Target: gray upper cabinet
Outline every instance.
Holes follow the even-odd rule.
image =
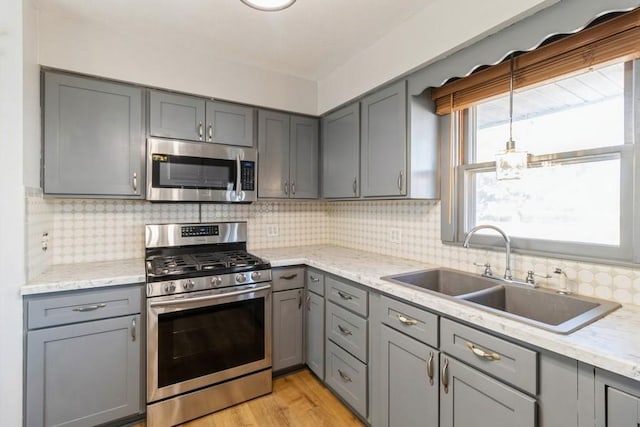
[[[211,101],[198,97],[155,90],[149,90],[149,133],[153,136],[189,140],[250,147],[254,145],[254,109],[245,106],[215,101]]]
[[[45,71],[44,76],[43,146],[44,150],[44,193],[52,195],[63,195],[126,198],[142,198],[144,162],[143,90],[135,86]]]
[[[204,141],[205,135],[206,103],[205,99],[186,95],[172,93],[155,90],[150,90],[149,97],[149,132],[152,136],[200,141]]]
[[[536,400],[509,387],[450,357],[442,357],[441,364],[442,371],[440,393],[440,427],[465,427],[469,426],[484,427],[536,427]]]
[[[316,119],[289,115],[273,111],[259,110],[258,117],[259,185],[258,192],[261,198],[317,198],[318,194],[318,125]]]
[[[360,196],[360,115],[359,102],[349,105],[322,118],[322,194],[324,198],[354,198]]]
[[[206,141],[214,143],[250,147],[254,146],[254,108],[227,103],[212,101],[206,102]]]
[[[363,197],[378,196],[406,196],[407,131],[406,106],[406,84],[404,80],[364,98],[361,102],[362,114],[361,128],[362,148],[361,160],[362,170],[362,193]]]

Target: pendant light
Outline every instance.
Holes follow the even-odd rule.
[[[263,11],[279,11],[287,8],[291,6],[296,0],[240,0],[245,4],[255,9]]]
[[[521,179],[525,169],[527,168],[528,155],[526,151],[517,151],[515,142],[513,139],[513,107],[514,85],[514,56],[512,52],[510,60],[509,113],[509,140],[507,141],[505,151],[496,155],[496,176],[497,180]]]

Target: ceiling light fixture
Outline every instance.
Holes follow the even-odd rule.
[[[255,9],[263,11],[279,11],[287,8],[291,6],[296,0],[240,0],[245,4]]]
[[[497,180],[521,179],[524,171],[527,167],[528,155],[526,151],[516,151],[516,145],[513,139],[513,106],[514,84],[514,57],[511,53],[510,64],[509,109],[509,140],[507,141],[505,151],[496,155],[496,176]]]

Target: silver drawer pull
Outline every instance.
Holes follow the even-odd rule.
[[[310,302],[310,296],[307,296],[306,301],[307,306],[307,310],[310,311],[311,307]]]
[[[351,300],[353,297],[351,295],[343,293],[344,292],[338,291],[338,294],[342,299],[347,300]]]
[[[467,347],[477,356],[484,359],[493,361],[502,359],[500,355],[496,353],[487,351],[475,346],[472,342],[467,342]]]
[[[280,276],[281,279],[287,280],[291,280],[297,277],[297,273],[294,273],[292,274]]]
[[[346,336],[351,335],[352,335],[352,332],[349,330],[345,328],[341,325],[338,325],[338,328],[341,333]]]
[[[319,282],[320,280],[320,279],[315,277],[312,275],[309,276],[311,281],[314,282]]]
[[[136,329],[136,318],[132,319],[131,335],[132,341],[134,341],[135,342],[137,338]]]
[[[346,374],[339,369],[338,368],[338,372],[343,381],[348,382],[352,382],[352,379]]]
[[[430,385],[434,385],[434,371],[433,367],[434,353],[430,351],[429,356],[427,362],[427,374],[429,379]]]
[[[73,308],[72,310],[74,311],[81,312],[85,312],[97,310],[97,309],[106,307],[106,304],[102,303],[99,304],[91,305]]]
[[[417,320],[410,318],[408,318],[400,314],[398,314],[397,317],[399,321],[405,325],[412,326],[412,325],[416,325],[418,322]]]
[[[441,375],[441,382],[443,386],[444,393],[447,394],[449,389],[448,365],[449,363],[448,359],[445,359],[444,362]]]

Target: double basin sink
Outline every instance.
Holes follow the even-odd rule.
[[[439,268],[383,277],[382,279],[395,283],[410,286],[422,291],[453,299],[462,303],[543,329],[562,334],[568,334],[603,317],[620,307],[618,303],[581,296],[561,294],[549,289],[533,288],[450,269]]]

